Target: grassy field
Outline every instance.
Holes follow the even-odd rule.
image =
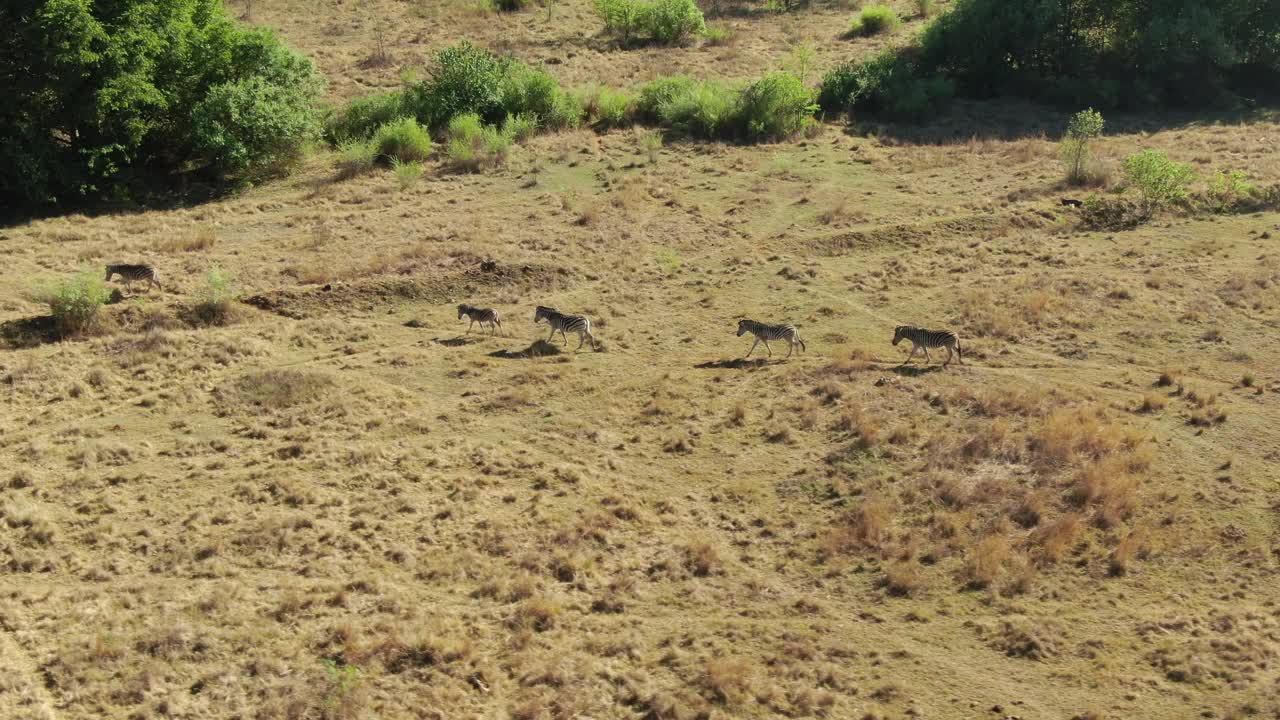
[[[192,208],[97,216],[70,215],[1,229],[0,349],[0,717],[522,718],[1280,718],[1280,246],[1280,212],[1222,215],[1166,213],[1132,231],[1088,232],[1061,199],[1087,193],[1062,187],[1055,139],[1068,114],[1016,103],[965,103],[926,127],[826,124],[815,137],[771,146],[671,143],[651,157],[636,132],[543,134],[515,148],[506,168],[470,176],[432,165],[405,189],[386,171],[339,180],[331,153],[318,152],[296,176]],[[791,42],[812,40],[820,69],[872,51],[895,37],[843,38],[852,9],[822,5],[787,16],[742,12],[712,21],[738,33],[730,46],[619,50],[607,45],[587,1],[499,16],[454,3],[309,4],[258,0],[249,20],[274,27],[323,66],[335,101],[395,83],[401,69],[462,36],[549,66],[565,82],[624,84],[674,70],[739,79],[784,62]],[[1158,148],[1202,171],[1244,169],[1258,186],[1280,182],[1280,119],[1260,112],[1248,117],[1114,117],[1096,149],[1113,184],[1128,153]],[[156,265],[166,289],[112,303],[98,328],[74,340],[49,343],[43,308],[26,297],[31,282],[117,261]],[[965,351],[963,365],[897,368],[909,348],[889,344],[897,323],[956,329]],[[742,317],[799,324],[807,353],[741,360],[752,342],[733,335]],[[546,326],[532,324],[538,303],[589,315],[603,348],[545,350]],[[207,324],[195,308],[216,265],[240,293],[225,324]],[[497,308],[504,333],[465,335],[458,302]],[[379,18],[392,64],[364,63]],[[910,6],[900,3],[904,34],[920,28]]]

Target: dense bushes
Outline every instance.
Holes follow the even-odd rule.
[[[690,137],[713,139],[738,139],[753,141],[781,139],[801,131],[817,109],[809,89],[791,72],[774,72],[738,90],[716,81],[698,81],[686,76],[674,76],[659,78],[641,87],[635,111],[637,120],[657,125]]]
[[[953,83],[946,78],[936,75],[923,75],[909,55],[887,50],[862,63],[846,63],[834,69],[824,77],[818,92],[818,103],[822,109],[831,112],[859,110],[901,119],[920,119],[941,109],[950,101],[954,93]]]
[[[692,36],[703,34],[706,30],[704,16],[693,0],[595,0],[596,10],[605,23],[605,30],[625,45],[649,42],[670,45],[685,41]]]
[[[448,127],[449,142],[447,147],[450,163],[457,171],[474,172],[486,167],[492,167],[505,162],[511,141],[509,130],[484,124],[480,116],[474,113],[464,113],[453,118]]]
[[[747,140],[770,140],[786,138],[800,132],[807,122],[812,122],[812,117],[817,107],[813,102],[812,93],[797,76],[787,72],[774,72],[762,78],[746,88],[741,94],[738,104],[739,121],[742,134]]]
[[[1149,217],[1159,208],[1186,198],[1188,188],[1195,178],[1195,171],[1189,164],[1173,162],[1161,151],[1147,150],[1130,156],[1125,160],[1124,167],[1125,186],[1138,190],[1141,200],[1140,206],[1144,218]]]
[[[124,195],[148,178],[179,169],[197,168],[214,177],[252,175],[272,168],[298,154],[315,130],[319,119],[314,104],[322,85],[310,62],[282,45],[270,31],[241,28],[226,17],[219,0],[126,0],[97,4],[84,0],[17,0],[0,5],[0,79],[5,89],[0,118],[0,204],[30,208],[89,197]]]
[[[922,39],[922,66],[927,72],[940,71],[956,79],[965,91],[974,95],[1021,94],[1082,106],[1145,106],[1155,101],[1176,104],[1206,104],[1222,99],[1228,87],[1250,85],[1275,88],[1280,68],[1280,2],[1251,0],[1072,0],[1057,3],[1040,0],[957,0],[952,10],[929,25]]]
[[[368,138],[378,128],[400,118],[411,118],[433,131],[442,131],[458,115],[476,114],[485,125],[499,126],[509,117],[523,116],[523,123],[553,129],[572,127],[580,122],[583,112],[580,102],[562,89],[554,78],[544,71],[464,42],[437,52],[425,79],[409,84],[402,90],[355,101],[329,119],[325,133],[330,141],[339,144],[347,140]]]

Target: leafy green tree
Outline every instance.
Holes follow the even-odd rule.
[[[1068,180],[1073,184],[1081,184],[1088,179],[1088,164],[1091,157],[1090,142],[1101,135],[1104,125],[1102,114],[1090,108],[1075,114],[1069,123],[1066,134],[1061,144],[1061,154]]]
[[[142,181],[178,170],[199,170],[212,177],[245,176],[277,166],[309,140],[319,122],[315,102],[323,86],[310,61],[283,46],[270,31],[242,28],[227,17],[219,0],[5,0],[0,9],[0,87],[5,88],[5,102],[0,104],[0,197],[6,205],[33,208],[94,197],[124,195]]]

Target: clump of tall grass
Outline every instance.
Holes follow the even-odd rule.
[[[427,130],[412,118],[404,117],[383,125],[375,133],[373,143],[379,158],[383,158],[389,163],[393,161],[408,162],[422,162],[428,158],[432,149],[432,142]]]
[[[239,295],[234,276],[215,263],[206,274],[205,285],[200,291],[191,310],[194,317],[204,324],[215,325],[225,324],[231,319],[233,312],[233,304]]]
[[[512,138],[502,129],[483,124],[479,116],[473,113],[467,113],[456,117],[449,123],[447,152],[450,163],[455,170],[466,172],[476,172],[487,167],[493,167],[503,164],[507,158]]]
[[[862,9],[861,13],[850,22],[850,35],[870,36],[894,30],[900,26],[901,22],[894,10],[886,5],[873,5]]]
[[[38,283],[30,292],[30,299],[47,307],[60,332],[65,335],[75,335],[91,329],[97,322],[99,311],[111,296],[103,278],[96,271],[84,270],[71,277],[61,280]]]

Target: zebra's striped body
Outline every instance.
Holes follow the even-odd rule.
[[[798,344],[802,352],[807,349],[798,332],[798,328],[791,324],[777,325],[769,325],[755,321],[744,319],[739,322],[737,334],[740,337],[749,332],[755,336],[755,341],[747,354],[748,359],[759,342],[764,342],[767,351],[772,355],[768,340],[784,340],[789,343],[788,358]]]
[[[458,307],[458,319],[468,318],[470,321],[467,332],[469,333],[475,323],[478,322],[482,325],[482,329],[487,324],[491,327],[492,335],[496,333],[501,324],[498,314],[495,310],[486,308],[479,308],[466,304],[460,304]]]
[[[127,290],[133,282],[145,282],[148,292],[152,285],[163,290],[153,267],[147,264],[112,264],[106,266],[106,272],[105,281],[110,281],[114,275],[119,274]]]
[[[577,350],[582,347],[583,341],[588,337],[591,341],[593,350],[598,350],[596,340],[591,331],[589,319],[584,316],[564,314],[553,308],[542,306],[537,306],[535,314],[535,322],[545,319],[552,330],[548,338],[549,343],[557,331],[561,333],[567,346],[567,337],[566,332],[577,332],[580,341]]]
[[[943,368],[951,361],[953,354],[963,364],[961,347],[957,334],[949,330],[930,330],[909,326],[897,326],[892,344],[896,346],[903,339],[911,341],[913,345],[911,352],[902,365],[908,364],[918,350],[923,349],[927,365],[931,360],[928,350],[932,348],[945,347],[948,351],[948,358],[943,364]]]

